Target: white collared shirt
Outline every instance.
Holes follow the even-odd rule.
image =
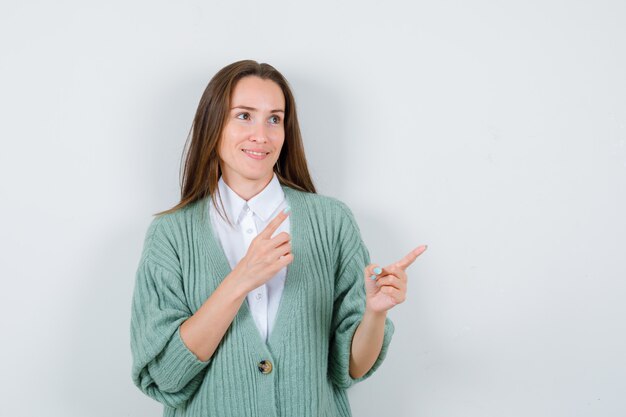
[[[287,206],[285,196],[275,172],[273,178],[262,191],[247,201],[235,193],[224,181],[221,176],[218,182],[219,189],[226,214],[235,227],[232,227],[218,214],[214,205],[210,204],[210,216],[213,229],[217,234],[232,270],[246,253],[253,238],[257,236],[277,214]],[[267,340],[272,331],[286,278],[287,267],[283,267],[277,274],[264,284],[248,293],[246,299],[260,333],[262,340]],[[289,233],[290,227],[288,216],[274,233],[272,237],[283,231]]]

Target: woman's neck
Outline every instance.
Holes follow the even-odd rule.
[[[223,180],[236,194],[246,201],[249,200],[261,192],[269,183],[272,179],[274,174],[273,170],[268,177],[261,179],[255,180],[237,176],[232,177],[227,175],[222,174]]]

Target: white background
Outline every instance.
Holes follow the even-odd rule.
[[[252,59],[273,64],[289,81],[295,93],[310,167],[319,192],[339,198],[352,207],[374,262],[388,265],[421,243],[430,247],[409,270],[408,299],[389,312],[397,328],[385,363],[372,378],[348,390],[354,416],[494,417],[626,416],[626,98],[626,3],[619,1],[345,1],[341,2],[161,1],[14,1],[0,2],[0,122],[1,284],[1,416],[157,416],[163,408],[132,385],[129,339],[130,301],[144,235],[153,213],[172,207],[179,197],[179,170],[182,151],[200,95],[215,72],[235,60]]]

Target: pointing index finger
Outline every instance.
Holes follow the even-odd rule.
[[[422,254],[427,248],[429,246],[425,245],[421,245],[410,252],[403,258],[399,261],[398,260],[397,264],[400,268],[404,270],[414,262],[418,256]]]
[[[260,234],[265,238],[270,239],[275,231],[277,230],[280,225],[289,215],[290,210],[290,206],[287,206],[285,209],[280,211],[270,222],[266,227]]]

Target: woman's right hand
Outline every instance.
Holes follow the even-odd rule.
[[[246,294],[270,280],[278,271],[292,262],[293,258],[291,251],[291,237],[287,232],[282,232],[273,237],[271,236],[278,228],[283,221],[289,216],[289,212],[285,213],[283,209],[252,241],[246,253],[233,270],[235,280],[243,293]]]

